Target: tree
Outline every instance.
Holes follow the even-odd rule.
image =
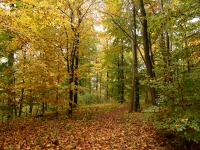
[[[128,15],[129,19],[128,17],[129,30],[130,30],[129,32],[132,38],[131,39],[132,56],[133,61],[132,66],[133,66],[132,69],[133,72],[132,77],[132,87],[130,108],[129,112],[131,112],[133,111],[133,107],[135,107],[135,110],[136,112],[139,106],[139,93],[137,73],[138,72],[137,61],[137,48],[136,31],[136,10],[135,6],[132,6],[133,16],[131,16],[131,6],[129,0],[127,0],[127,5]]]
[[[134,13],[133,9],[134,5],[127,1],[124,3],[123,1],[118,3],[117,7],[113,8],[113,7],[109,9],[109,13],[108,11],[104,11],[104,13],[108,15],[108,17],[110,17],[112,21],[117,28],[119,28],[126,38],[125,43],[127,43],[132,49],[132,65],[131,70],[133,70],[132,80],[132,91],[130,91],[131,95],[132,95],[131,102],[131,110],[129,111],[133,111],[134,104],[136,108],[136,111],[139,106],[139,89],[138,84],[139,84],[137,76],[137,54],[136,49],[138,49],[142,57],[143,59],[143,57],[139,48],[137,44],[136,37],[136,19],[132,19],[134,18],[134,14],[132,15],[132,11]],[[109,5],[110,3],[108,2],[108,7],[112,7]],[[123,15],[124,19],[124,20],[118,18],[122,18]],[[113,10],[113,12],[110,12],[110,10]],[[135,21],[133,27],[133,21]],[[134,33],[132,31],[133,29]],[[122,10],[117,10],[120,9]],[[120,12],[121,14],[118,13]],[[127,17],[128,15],[128,19]],[[128,23],[128,27],[127,25]],[[137,85],[136,83],[137,81]],[[138,92],[135,92],[136,91]]]
[[[145,9],[144,6],[143,0],[139,0],[140,9],[142,18],[142,30],[143,38],[143,42],[145,57],[145,62],[147,69],[147,73],[149,77],[150,83],[152,79],[153,80],[154,80],[155,74],[153,71],[153,67],[150,55],[149,41],[148,34],[148,26],[147,22]],[[155,88],[150,86],[150,91],[152,100],[152,104],[155,105],[156,105],[156,93]]]
[[[29,2],[24,2],[13,4],[15,6],[14,11],[15,17],[7,15],[7,11],[5,9],[1,15],[1,19],[7,17],[7,21],[1,21],[2,28],[9,31],[16,36],[16,38],[19,42],[19,50],[15,54],[16,56],[14,61],[9,60],[9,65],[18,70],[15,73],[15,96],[20,99],[19,104],[19,116],[21,116],[22,104],[30,104],[30,112],[32,113],[33,104],[37,104],[39,109],[41,103],[41,112],[44,113],[44,106],[48,103],[55,105],[56,114],[57,116],[58,107],[64,104],[67,98],[65,93],[69,91],[71,97],[69,101],[72,108],[73,99],[77,103],[78,78],[80,77],[79,69],[78,68],[79,60],[86,52],[87,48],[84,47],[91,41],[85,41],[90,38],[85,38],[86,35],[91,33],[89,29],[93,24],[92,17],[86,17],[92,6],[93,2],[89,3],[83,1],[75,2],[67,1],[63,3],[61,2],[53,1],[49,3],[46,1],[33,1]],[[16,49],[17,43],[12,43],[16,46],[12,49]],[[52,95],[51,99],[49,96],[50,92]]]
[[[157,120],[157,127],[164,130],[169,134],[175,134],[180,142],[183,143],[187,140],[191,140],[196,142],[199,141],[199,130],[194,126],[199,126],[199,115],[195,112],[198,112],[199,104],[196,100],[197,100],[200,94],[194,94],[196,89],[199,85],[196,74],[198,72],[199,61],[194,57],[198,53],[198,49],[199,45],[197,41],[199,34],[197,31],[199,27],[199,20],[195,21],[191,21],[200,14],[195,9],[200,6],[198,1],[177,1],[177,2],[161,4],[161,11],[157,14],[151,14],[148,19],[149,19],[149,30],[151,30],[152,35],[153,47],[155,54],[155,70],[157,77],[155,82],[157,91],[160,97],[158,100],[158,103],[160,107],[160,112],[156,115],[155,119]],[[186,7],[192,5],[195,7]],[[162,30],[160,30],[160,26],[162,26]],[[163,59],[163,55],[165,57],[164,62]],[[188,144],[188,148],[192,148]],[[195,79],[197,81],[194,83]],[[155,22],[157,22],[155,26]]]
[[[66,60],[68,73],[70,74],[70,78],[69,83],[71,88],[70,90],[69,97],[71,101],[69,104],[70,106],[69,114],[72,114],[72,110],[73,104],[72,105],[73,100],[74,102],[77,106],[78,95],[77,97],[78,91],[78,70],[80,45],[81,27],[83,21],[90,10],[94,2],[93,1],[87,5],[87,3],[84,7],[85,2],[83,1],[77,2],[73,2],[67,1],[66,3],[69,9],[69,11],[66,11],[66,9],[60,8],[59,8],[61,12],[65,14],[65,19],[67,19],[67,17],[70,21],[72,34],[71,41],[69,41],[69,35],[67,27],[64,24],[65,33],[66,37],[66,45],[68,45],[64,48],[61,48],[62,54],[63,55],[65,60]]]

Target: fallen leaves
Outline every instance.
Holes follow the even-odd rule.
[[[39,120],[35,121],[29,119],[28,117],[26,121],[20,121],[20,120],[13,122],[12,127],[11,127],[3,126],[0,132],[1,149],[14,149],[18,150],[23,149],[38,149],[59,149],[74,150],[72,149],[81,150],[96,150],[100,149],[115,150],[129,150],[136,149],[143,150],[168,149],[173,149],[165,140],[157,136],[156,130],[153,128],[152,124],[144,121],[141,117],[139,113],[128,114],[126,106],[108,110],[105,105],[98,112],[95,108],[91,120],[84,115],[92,115],[87,111],[86,113],[77,111],[72,119],[58,120]]]

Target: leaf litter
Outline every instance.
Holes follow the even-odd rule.
[[[153,127],[152,123],[145,121],[141,118],[142,113],[128,113],[128,108],[124,106],[112,109],[106,109],[104,105],[101,109],[99,107],[88,110],[75,111],[73,116],[70,118],[55,119],[31,118],[21,119],[15,120],[10,126],[1,124],[0,135],[0,149],[3,150],[11,149],[16,150],[41,150],[45,149],[54,150],[167,150],[171,150],[175,149],[168,140],[163,137],[158,136],[157,132]]]

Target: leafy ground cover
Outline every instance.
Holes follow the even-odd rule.
[[[76,108],[72,117],[63,117],[64,115],[57,119],[54,118],[52,114],[51,115],[47,115],[41,118],[27,118],[15,120],[9,125],[1,124],[0,133],[0,150],[6,150],[10,149],[17,150],[22,149],[26,150],[30,149],[39,150],[47,149],[58,150],[70,150],[74,149],[81,150],[132,150],[152,150],[166,150],[175,149],[168,140],[163,137],[159,136],[151,123],[144,120],[142,113],[135,113],[129,114],[126,106],[117,104],[117,106],[107,105],[101,105],[90,107]]]

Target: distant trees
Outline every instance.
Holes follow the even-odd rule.
[[[118,28],[121,33],[125,36],[125,40],[124,41],[125,45],[128,45],[128,49],[132,49],[131,52],[132,53],[131,70],[133,71],[132,75],[130,74],[128,75],[132,76],[132,84],[128,86],[133,90],[131,91],[130,92],[131,98],[130,108],[130,112],[132,112],[134,107],[135,107],[136,112],[139,107],[139,86],[138,67],[138,63],[139,58],[144,61],[142,62],[147,68],[148,82],[150,89],[151,96],[153,105],[156,105],[156,94],[155,89],[150,83],[151,81],[155,79],[155,74],[153,70],[152,53],[149,45],[150,41],[147,26],[146,12],[145,11],[143,1],[133,2],[131,2],[127,0],[128,1],[120,1],[122,2],[117,4],[116,3],[117,7],[113,8],[109,2],[107,2],[107,6],[109,9],[109,11],[105,9],[103,14],[106,14],[109,19],[110,16],[111,20],[116,27],[114,28]],[[143,42],[141,44],[140,38],[136,38],[138,37],[137,33],[135,32],[141,30],[141,25],[143,26],[143,30],[141,31],[142,35]],[[138,14],[138,10],[140,10],[142,18],[143,19],[140,19],[136,18],[136,14]],[[144,44],[144,55],[141,51],[140,46],[142,44]],[[108,28],[113,28],[112,26],[108,26]],[[137,28],[136,24],[140,24]],[[117,34],[113,37],[114,39]],[[137,55],[141,56],[138,58]],[[119,37],[122,38],[122,35]]]

